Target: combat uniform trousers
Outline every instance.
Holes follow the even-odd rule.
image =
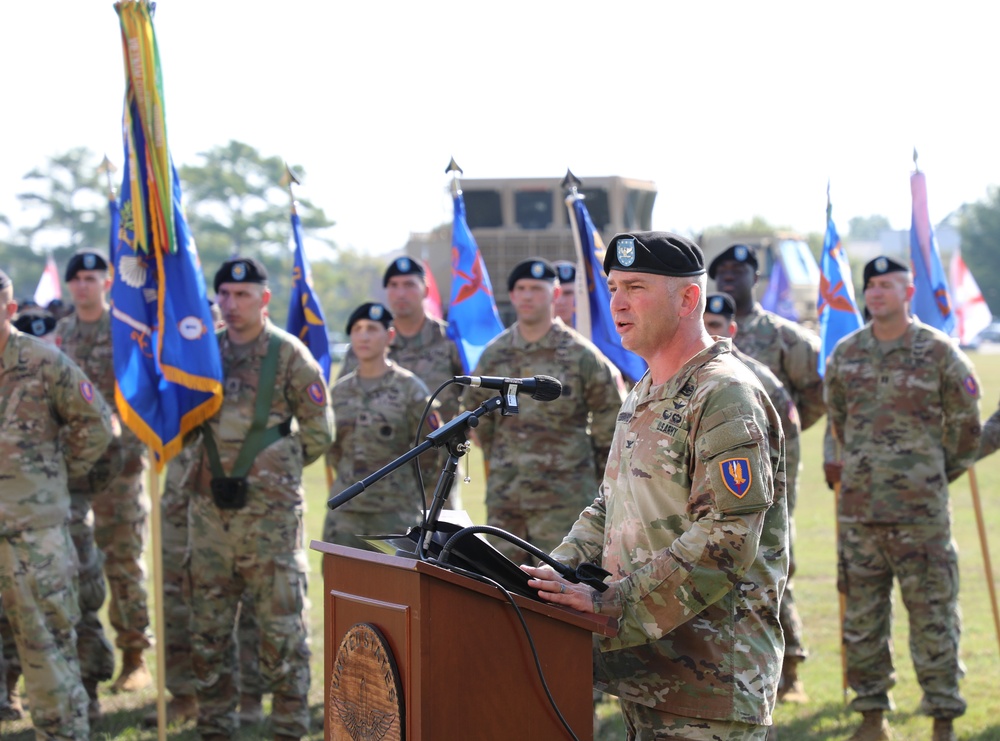
[[[144,481],[147,464],[144,456],[130,455],[126,460],[124,471],[104,490],[93,497],[91,502],[95,517],[95,539],[105,558],[105,572],[110,590],[109,620],[117,633],[115,643],[119,649],[141,651],[151,646],[147,600],[145,559],[143,555],[150,504]]]
[[[769,727],[728,720],[712,720],[673,715],[632,701],[620,700],[628,741],[765,741]]]
[[[78,584],[80,619],[76,629],[78,654],[82,679],[96,688],[96,682],[111,680],[115,664],[114,649],[106,635],[99,614],[107,596],[107,588],[103,570],[104,556],[96,544],[94,530],[94,516],[91,506],[91,495],[71,493],[69,531],[79,562]]]
[[[958,653],[961,622],[958,601],[959,579],[956,548],[948,525],[876,524],[842,523],[839,550],[839,588],[846,596],[844,638],[849,684],[858,696],[852,701],[852,710],[892,710],[890,690],[895,683],[890,631],[892,617],[893,577],[897,578],[909,618],[910,648],[916,675],[923,691],[920,712],[936,718],[954,718],[965,713],[966,705],[959,692],[958,680],[965,674]]]
[[[247,590],[252,598],[260,631],[260,672],[267,690],[273,693],[271,721],[274,733],[300,738],[309,732],[308,694],[310,677],[307,619],[307,559],[303,546],[302,512],[289,508],[281,509],[256,501],[240,510],[219,510],[208,495],[193,494],[190,513],[193,664],[197,682],[199,709],[198,730],[202,735],[217,734],[231,736],[238,726],[236,713],[235,674],[232,640],[241,595]]]
[[[38,739],[78,739],[82,741],[89,739],[88,698],[82,683],[77,655],[75,626],[80,617],[76,582],[77,564],[74,548],[66,524],[0,536],[0,592],[21,658],[32,721]]]

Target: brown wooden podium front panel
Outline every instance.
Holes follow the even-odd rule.
[[[327,593],[325,650],[328,671],[344,633],[357,623],[371,623],[384,634],[394,654],[403,684],[406,739],[412,741],[423,739],[464,740],[560,739],[569,737],[546,699],[524,633],[512,607],[501,598],[497,590],[424,564],[320,543],[324,552],[324,574]],[[543,668],[551,693],[578,738],[591,740],[593,723],[591,633],[581,616],[519,599]]]

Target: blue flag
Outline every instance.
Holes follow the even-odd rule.
[[[109,233],[109,264],[113,264],[114,257],[120,229],[120,211],[117,197],[109,197],[110,232]]]
[[[158,471],[181,450],[184,436],[216,413],[222,404],[222,366],[198,256],[181,209],[180,183],[166,144],[162,84],[149,4],[144,2],[116,4],[121,22],[127,84],[123,121],[125,156],[120,212],[121,222],[113,257],[112,334],[117,406],[123,422],[153,450]]]
[[[788,276],[781,259],[776,259],[773,264],[767,289],[760,302],[763,309],[776,314],[790,321],[797,322],[799,318],[795,307]]]
[[[911,175],[912,217],[910,237],[910,249],[915,291],[911,304],[912,313],[921,321],[950,335],[954,332],[956,322],[937,243],[929,219],[928,202],[925,176],[923,172],[917,171]]]
[[[832,218],[832,208],[828,203],[827,212],[827,224],[822,253],[819,295],[817,305],[821,344],[821,350],[818,360],[818,371],[820,376],[824,376],[826,364],[836,345],[842,338],[863,326],[863,320],[857,306],[854,293],[851,269]]]
[[[610,294],[603,266],[605,248],[603,242],[590,217],[582,196],[572,192],[566,199],[578,260],[586,277],[586,301],[577,301],[576,318],[577,330],[586,336],[620,371],[631,382],[636,383],[646,371],[646,363],[641,357],[623,348],[610,308]]]
[[[301,222],[300,218],[293,206],[291,221],[295,245],[295,255],[293,273],[293,281],[286,330],[304,342],[322,368],[325,380],[329,382],[331,363],[330,347],[323,310],[313,288],[311,271],[303,248]]]
[[[471,373],[487,344],[504,329],[496,307],[491,282],[482,256],[466,221],[464,200],[460,190],[454,196],[454,216],[452,238],[452,285],[448,316],[448,336],[456,343],[465,373]]]

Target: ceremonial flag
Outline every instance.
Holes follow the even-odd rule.
[[[455,191],[454,198],[454,214],[452,238],[452,286],[448,317],[448,336],[456,343],[465,373],[471,373],[486,345],[504,329],[496,307],[491,282],[482,256],[466,221],[464,200],[460,189]]]
[[[945,275],[934,233],[930,223],[925,175],[917,169],[911,176],[912,218],[910,237],[910,252],[915,290],[911,305],[912,313],[922,322],[949,334],[953,334],[956,323],[948,290],[945,280]]]
[[[62,298],[61,284],[58,270],[55,261],[50,253],[46,260],[46,264],[33,296],[35,303],[44,308],[48,306],[51,301]]]
[[[113,194],[109,194],[108,206],[109,206],[110,225],[109,238],[109,264],[113,263],[120,227],[120,211],[117,199]]]
[[[827,212],[827,224],[822,253],[819,295],[817,305],[821,343],[821,350],[818,360],[818,371],[820,376],[824,376],[826,363],[838,342],[844,337],[863,326],[863,321],[855,299],[850,265],[832,218],[832,208],[828,199]]]
[[[978,334],[992,323],[992,315],[976,281],[962,258],[960,249],[956,249],[950,262],[950,277],[952,293],[954,300],[954,312],[956,319],[956,329],[954,334],[962,345],[969,345]]]
[[[121,23],[126,85],[123,129],[125,156],[121,194],[121,223],[113,258],[112,331],[117,406],[122,420],[154,453],[158,470],[181,449],[184,436],[216,413],[222,403],[221,360],[196,249],[182,213],[180,184],[167,147],[164,97],[159,57],[151,15],[151,2],[143,0],[114,4]]]
[[[293,278],[286,330],[303,341],[322,368],[325,380],[329,382],[331,366],[330,346],[322,307],[314,291],[311,270],[303,248],[301,221],[293,205],[291,216],[291,221],[295,247]]]
[[[590,339],[630,382],[637,382],[647,370],[643,359],[623,347],[610,310],[610,295],[603,267],[605,247],[599,233],[594,225],[581,195],[574,190],[567,195],[565,199],[577,253],[578,270],[582,267],[586,282],[586,297],[578,297],[576,309],[576,329]],[[581,283],[579,274],[577,284]]]
[[[794,322],[798,322],[798,315],[795,307],[788,276],[780,257],[774,261],[766,292],[760,301],[762,308]]]
[[[422,302],[424,310],[427,315],[437,319],[443,319],[443,314],[440,293],[433,272],[429,263],[425,259],[421,261],[425,271],[425,281],[428,291],[427,295]]]

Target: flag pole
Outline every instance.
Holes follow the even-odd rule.
[[[157,673],[157,696],[156,700],[158,741],[166,741],[166,663],[164,591],[163,578],[161,500],[159,476],[152,448],[147,448],[150,457],[149,476],[149,487],[151,506],[151,545],[153,556],[153,569],[155,596],[155,628],[154,633]]]
[[[118,169],[105,153],[102,161],[97,169],[97,174],[106,174],[108,199],[110,201],[114,201],[116,197],[116,192],[112,180],[112,174]]]
[[[995,629],[1000,647],[1000,611],[998,607],[997,599],[993,576],[987,536],[974,466],[969,466],[968,471],[969,481],[979,534],[984,565],[985,574],[989,592]]]

